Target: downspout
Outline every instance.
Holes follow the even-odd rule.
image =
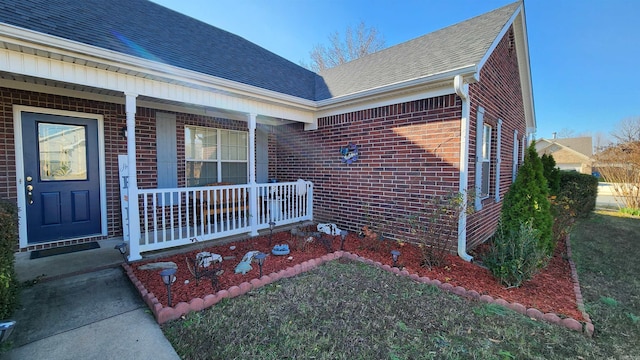
[[[469,148],[469,132],[470,110],[469,89],[468,84],[464,84],[463,76],[457,74],[454,78],[454,87],[456,94],[462,99],[462,113],[460,127],[460,151],[459,170],[460,174],[459,183],[459,191],[462,196],[462,202],[464,207],[460,214],[458,224],[458,235],[457,254],[464,260],[469,262],[473,261],[473,257],[467,253],[466,244],[466,235],[467,213],[466,213],[468,197],[468,170]]]

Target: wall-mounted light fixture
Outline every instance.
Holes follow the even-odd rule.
[[[128,136],[127,130],[127,126],[125,126],[121,128],[121,134],[124,139],[127,139],[127,134]]]

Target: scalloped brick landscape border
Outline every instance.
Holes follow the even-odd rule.
[[[189,312],[198,311],[211,307],[223,299],[236,297],[284,278],[290,278],[315,268],[327,262],[343,258],[361,262],[374,266],[397,275],[407,277],[417,282],[435,286],[445,291],[473,300],[500,305],[524,315],[539,320],[562,326],[592,336],[594,331],[594,326],[585,310],[581,294],[575,265],[571,259],[571,255],[568,236],[567,240],[567,255],[569,259],[578,307],[587,321],[583,323],[571,318],[561,318],[553,313],[544,313],[534,308],[527,309],[524,305],[517,303],[510,303],[501,298],[495,299],[488,295],[480,295],[477,291],[468,290],[461,286],[456,286],[426,277],[421,277],[416,274],[411,274],[407,271],[371,260],[349,252],[339,251],[306,261],[276,272],[256,278],[225,290],[221,290],[214,294],[209,294],[201,298],[194,298],[187,303],[181,302],[172,307],[164,306],[160,303],[154,294],[149,292],[137,278],[129,265],[125,263],[123,267],[131,281],[138,290],[144,301],[151,310],[159,324],[178,319]]]

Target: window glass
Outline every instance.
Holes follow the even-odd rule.
[[[247,183],[247,163],[237,162],[222,162],[222,181],[231,183],[240,184]]]
[[[248,135],[244,132],[233,131],[227,130],[220,130],[221,136],[221,154],[222,152],[221,160],[242,161],[247,161],[248,143]]]
[[[217,160],[217,130],[215,129],[200,127],[185,127],[185,157],[189,160],[202,160],[206,159],[213,160]]]
[[[44,123],[38,123],[38,147],[40,179],[44,181],[87,180],[87,160],[86,137],[86,130],[84,126]]]
[[[491,151],[491,139],[492,129],[490,125],[484,124],[483,131],[482,158],[482,181],[480,189],[481,197],[487,197],[489,194],[490,167]]]
[[[205,185],[218,182],[217,162],[187,161],[186,166],[186,174],[187,186],[205,186]]]
[[[491,140],[491,130],[492,130],[491,126],[490,126],[486,124],[484,126],[483,143],[482,152],[482,156],[484,161],[488,161],[490,160]]]
[[[248,176],[248,136],[246,132],[192,126],[186,126],[185,131],[185,153],[187,186],[201,186],[217,182],[246,183]]]

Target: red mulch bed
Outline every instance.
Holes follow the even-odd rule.
[[[430,270],[420,266],[420,250],[411,244],[401,245],[395,242],[384,242],[376,249],[365,239],[360,238],[351,232],[347,237],[344,246],[344,250],[372,260],[391,265],[392,261],[389,250],[396,249],[402,253],[398,262],[411,274],[416,274],[464,288],[477,291],[481,295],[489,295],[496,299],[501,298],[511,303],[521,303],[527,308],[535,308],[544,313],[554,313],[561,317],[570,317],[579,321],[585,320],[577,306],[569,262],[564,257],[566,246],[561,242],[558,246],[554,256],[546,268],[521,287],[508,289],[498,283],[488,270],[475,264],[466,262],[455,255],[449,256],[447,266]],[[213,289],[210,280],[205,278],[200,279],[198,286],[188,269],[185,260],[186,256],[193,259],[199,251],[208,251],[226,257],[235,255],[235,259],[222,261],[224,272],[219,279],[219,289],[225,289],[259,277],[259,269],[256,263],[252,264],[253,269],[245,275],[233,273],[235,268],[247,251],[258,250],[270,254],[266,259],[263,266],[263,275],[279,271],[311,259],[319,258],[327,253],[326,247],[316,241],[308,245],[305,251],[297,250],[296,239],[287,232],[273,233],[272,245],[288,243],[291,250],[291,254],[284,256],[271,255],[268,236],[261,236],[223,245],[202,247],[185,253],[138,262],[131,265],[136,276],[148,291],[153,293],[161,304],[167,304],[166,288],[159,275],[159,270],[139,270],[140,266],[148,262],[171,261],[178,265],[177,280],[172,287],[172,303],[187,302],[196,297],[203,298],[209,294],[214,294],[218,291]],[[333,240],[333,251],[340,250],[340,236],[335,236]],[[235,250],[229,249],[232,245],[236,246]]]

